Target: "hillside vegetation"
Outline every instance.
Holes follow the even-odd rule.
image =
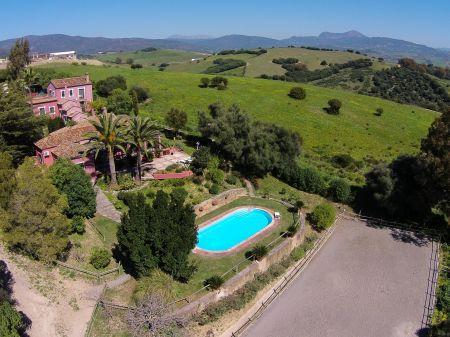
[[[219,101],[227,105],[237,103],[255,119],[274,123],[298,132],[304,140],[303,151],[303,162],[310,163],[327,171],[361,182],[361,173],[379,161],[389,161],[402,153],[412,153],[418,150],[421,137],[425,136],[428,128],[437,115],[436,112],[409,105],[403,105],[378,98],[360,95],[351,92],[305,85],[306,99],[298,101],[288,97],[289,90],[299,84],[278,81],[244,78],[229,78],[228,89],[221,91],[199,87],[200,78],[207,76],[187,73],[177,73],[147,69],[134,70],[121,67],[111,67],[62,65],[54,68],[65,73],[75,75],[88,72],[95,81],[114,75],[122,74],[127,80],[128,86],[136,84],[149,88],[152,101],[141,107],[141,113],[146,114],[163,123],[166,112],[173,107],[186,111],[188,115],[188,129],[196,133],[198,112],[207,110],[209,104]],[[362,161],[353,172],[343,169],[333,163],[333,155],[349,154],[357,161]],[[331,98],[337,98],[342,101],[341,115],[336,116],[327,115],[323,109]],[[375,116],[377,108],[384,109],[382,116]]]
[[[127,59],[133,59],[134,63],[138,63],[145,66],[160,65],[161,63],[184,62],[191,62],[192,59],[202,58],[206,56],[206,55],[198,52],[194,52],[178,50],[162,49],[157,49],[157,50],[145,52],[144,51],[128,52],[121,52],[111,53],[100,55],[96,57],[99,61],[106,62],[115,63],[116,59],[119,58],[125,63]]]
[[[344,51],[332,51],[312,50],[304,48],[289,48],[273,48],[267,49],[267,53],[257,54],[249,54],[245,53],[217,55],[212,55],[203,60],[170,65],[166,70],[181,72],[203,73],[207,68],[212,66],[215,60],[220,59],[237,59],[246,61],[245,72],[243,70],[238,74],[245,74],[246,77],[258,77],[263,74],[276,75],[283,75],[286,71],[281,64],[272,63],[274,59],[283,58],[297,58],[300,62],[304,64],[311,70],[322,69],[327,68],[320,63],[325,60],[327,64],[332,63],[343,63],[361,58],[361,55]],[[372,69],[380,69],[387,66],[385,63],[375,61]]]

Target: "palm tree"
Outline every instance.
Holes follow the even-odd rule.
[[[138,180],[140,183],[142,176],[142,159],[143,155],[147,155],[148,153],[149,144],[153,143],[154,145],[156,139],[159,134],[151,120],[147,117],[132,115],[129,120],[126,131],[126,137],[127,143],[131,145],[136,152],[137,156],[137,162]]]
[[[111,177],[111,185],[113,186],[117,185],[117,178],[115,166],[114,154],[115,148],[125,152],[123,145],[125,143],[123,126],[122,123],[124,116],[116,116],[115,114],[105,112],[98,116],[98,120],[90,120],[96,131],[90,134],[91,141],[93,141],[92,148],[96,150],[95,156],[97,157],[100,150],[106,150],[108,155],[109,166]]]

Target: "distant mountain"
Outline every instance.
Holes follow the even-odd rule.
[[[25,37],[30,41],[31,50],[37,52],[45,52],[69,50],[75,50],[80,54],[93,54],[98,52],[123,51],[132,51],[149,47],[153,47],[165,49],[176,49],[207,52],[217,52],[225,49],[285,47],[290,45],[299,46],[308,46],[322,48],[330,48],[342,50],[351,49],[393,61],[403,57],[415,58],[418,62],[431,63],[438,65],[450,65],[450,51],[432,48],[419,44],[397,39],[382,37],[368,37],[357,31],[352,30],[344,33],[323,32],[318,36],[295,36],[280,40],[257,36],[235,35],[228,35],[216,38],[211,38],[203,36],[175,36],[165,39],[122,38],[84,37],[58,34],[38,36],[34,35]],[[15,39],[0,41],[0,56],[7,55]]]
[[[30,41],[30,48],[32,52],[41,52],[39,53],[75,50],[80,54],[94,54],[98,52],[129,51],[133,51],[149,47],[154,47],[164,49],[198,50],[197,46],[192,45],[188,42],[183,40],[163,39],[129,38],[115,38],[93,37],[70,36],[61,34],[53,34],[49,35],[34,35],[24,36]],[[0,41],[0,55],[7,55],[11,47],[14,43],[14,39]]]
[[[209,39],[213,39],[213,37],[208,35],[194,35],[190,36],[186,35],[172,35],[167,38],[167,39],[172,40],[194,40]]]

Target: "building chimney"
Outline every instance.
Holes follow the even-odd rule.
[[[88,82],[90,82],[89,72],[88,74],[86,71],[85,75],[87,83]]]

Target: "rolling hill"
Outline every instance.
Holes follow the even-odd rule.
[[[438,114],[433,111],[409,105],[404,105],[381,99],[357,94],[346,91],[317,87],[310,85],[301,85],[306,89],[307,95],[306,100],[298,101],[288,97],[287,92],[297,84],[277,81],[239,77],[229,77],[229,89],[222,91],[210,88],[203,89],[199,87],[200,78],[206,75],[160,71],[149,68],[137,70],[121,67],[108,67],[73,65],[51,65],[53,69],[74,75],[88,72],[93,80],[103,79],[109,76],[120,74],[126,78],[129,86],[135,84],[149,88],[153,100],[141,107],[141,112],[163,123],[165,114],[170,108],[175,107],[185,110],[189,115],[188,129],[195,132],[198,111],[206,110],[209,104],[218,101],[228,105],[236,102],[254,118],[262,121],[275,123],[298,132],[304,140],[302,161],[313,165],[327,172],[331,172],[361,183],[363,172],[379,161],[388,161],[402,153],[412,153],[418,150],[421,138],[425,136],[428,128]],[[355,160],[361,161],[362,166],[358,171],[348,172],[332,166],[331,156],[348,152]],[[342,113],[338,116],[327,115],[322,109],[330,98],[338,98],[343,102]],[[385,111],[380,118],[374,115],[377,108],[381,108]]]
[[[421,62],[432,63],[439,65],[450,65],[450,52],[440,49],[435,49],[419,44],[398,39],[383,37],[369,37],[355,31],[344,33],[334,33],[324,32],[317,36],[295,36],[285,39],[278,40],[260,36],[228,35],[216,38],[179,38],[157,39],[135,38],[112,38],[71,36],[60,34],[43,35],[39,36],[33,35],[25,36],[30,42],[32,51],[41,52],[68,50],[75,50],[80,54],[94,54],[101,51],[133,51],[149,47],[154,47],[164,49],[179,49],[192,51],[215,52],[226,49],[286,47],[290,45],[299,46],[310,46],[322,48],[330,48],[342,50],[353,49],[379,57],[383,57],[390,60],[396,60],[400,57],[411,57]],[[6,55],[13,44],[14,39],[0,41],[0,55]]]

